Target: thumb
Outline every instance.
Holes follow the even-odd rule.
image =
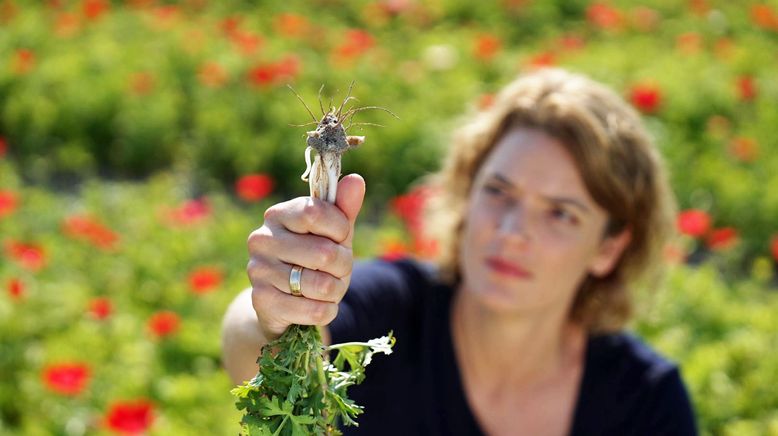
[[[342,244],[351,248],[354,230],[354,225],[357,217],[362,206],[366,188],[364,179],[359,174],[351,174],[344,177],[339,181],[336,196],[336,205],[347,217],[351,225],[351,229],[347,238]]]

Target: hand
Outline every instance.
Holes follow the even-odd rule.
[[[290,324],[313,325],[327,325],[336,317],[338,308],[337,304],[344,296],[350,281],[353,264],[352,242],[355,221],[363,202],[366,184],[360,175],[352,174],[341,179],[338,184],[336,205],[309,197],[301,197],[271,206],[265,213],[263,226],[251,233],[248,239],[248,247],[250,258],[247,269],[252,287],[252,303],[262,330],[268,341],[278,338]],[[304,266],[301,277],[301,297],[293,296],[289,287],[290,272],[293,265]]]

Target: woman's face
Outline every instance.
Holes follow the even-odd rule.
[[[588,193],[572,158],[559,141],[537,129],[515,128],[510,130],[499,140],[477,173],[471,189],[460,248],[460,257],[464,291],[473,293],[480,302],[497,311],[515,313],[542,310],[567,310],[580,283],[590,273],[600,276],[610,271],[630,239],[627,231],[618,237],[601,239],[607,220],[607,213],[595,203]]]

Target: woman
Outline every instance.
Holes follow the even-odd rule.
[[[255,360],[262,344],[279,336],[290,323],[323,325],[325,341],[367,340],[393,330],[398,341],[392,356],[375,358],[364,383],[349,392],[366,410],[353,434],[623,435],[696,434],[693,412],[677,367],[622,330],[630,315],[629,287],[651,285],[662,248],[672,230],[674,203],[660,157],[636,114],[617,94],[590,79],[558,69],[547,69],[521,76],[504,88],[490,108],[468,119],[454,137],[445,166],[433,180],[439,191],[428,222],[440,235],[442,253],[434,268],[411,260],[366,262],[353,268],[351,248],[354,225],[364,194],[364,181],[354,174],[341,179],[336,205],[300,198],[273,206],[266,212],[264,225],[249,237],[251,289],[238,296],[226,313],[223,336],[225,366],[236,384],[255,375]],[[292,297],[289,284],[294,265],[302,266],[301,289],[304,298]]]

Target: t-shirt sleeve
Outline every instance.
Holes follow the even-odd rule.
[[[414,326],[418,321],[418,301],[428,279],[425,267],[412,260],[387,261],[378,259],[355,263],[349,288],[339,305],[338,315],[329,327],[333,343],[356,341],[363,341],[386,335],[389,331],[393,331],[399,342],[402,336],[413,330]]]
[[[697,435],[696,421],[689,395],[677,367],[673,368],[663,372],[655,381],[654,393],[651,397],[651,404],[648,408],[649,412],[646,417],[644,434],[648,435],[689,436]]]

